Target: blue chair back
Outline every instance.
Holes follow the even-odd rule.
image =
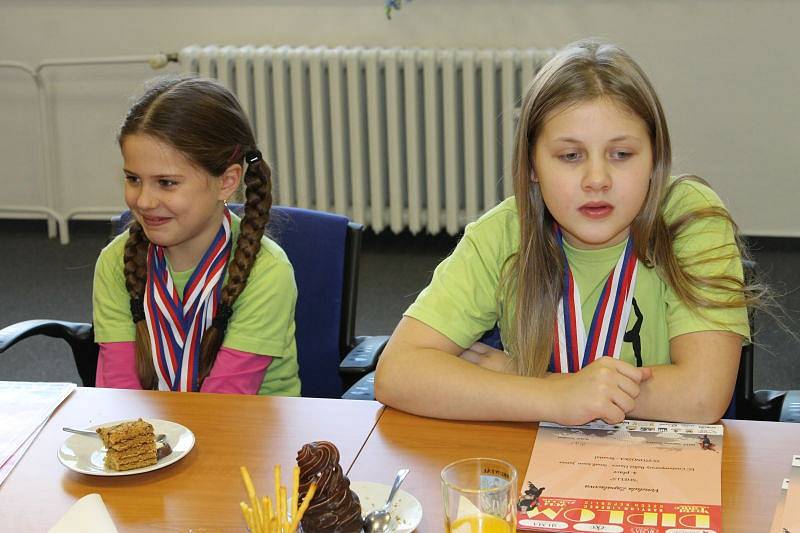
[[[268,234],[281,245],[293,266],[298,293],[295,315],[297,349],[303,396],[338,398],[342,393],[342,383],[339,374],[339,365],[342,355],[341,349],[342,317],[345,273],[346,243],[349,220],[344,216],[298,208],[275,206],[271,212]]]

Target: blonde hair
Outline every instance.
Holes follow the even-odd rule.
[[[653,164],[648,192],[641,209],[632,222],[630,229],[637,257],[645,266],[656,268],[657,272],[685,303],[700,308],[721,308],[742,307],[757,300],[757,289],[746,286],[742,279],[734,276],[704,277],[687,272],[687,266],[719,259],[719,257],[681,265],[672,247],[675,235],[697,218],[712,216],[721,217],[736,228],[729,214],[723,208],[711,208],[690,212],[667,226],[661,211],[670,192],[682,179],[700,179],[685,177],[670,184],[671,150],[669,134],[663,110],[655,91],[646,75],[627,53],[617,46],[595,40],[583,40],[568,45],[543,66],[532,81],[522,102],[519,126],[516,133],[512,171],[520,226],[520,249],[509,258],[503,268],[498,297],[508,308],[499,310],[501,326],[511,334],[505,336],[508,351],[515,357],[518,374],[539,377],[546,372],[553,347],[555,315],[563,284],[563,253],[552,231],[554,220],[543,199],[539,186],[530,179],[533,168],[533,149],[546,121],[554,114],[570,106],[600,98],[607,98],[638,116],[643,121],[651,141]],[[709,299],[701,289],[715,289],[726,295],[717,299]],[[739,256],[739,250],[733,247],[725,259]]]

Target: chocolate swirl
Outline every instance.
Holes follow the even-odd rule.
[[[300,469],[300,501],[305,497],[312,482],[318,479],[316,493],[301,522],[304,531],[311,533],[359,533],[362,529],[361,509],[358,496],[350,488],[350,482],[344,474],[339,463],[340,455],[335,445],[326,441],[318,441],[303,445],[297,456],[297,463]]]

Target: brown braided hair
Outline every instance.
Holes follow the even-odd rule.
[[[235,96],[226,88],[214,80],[191,76],[157,78],[149,82],[144,93],[130,108],[120,128],[117,139],[120,147],[127,136],[135,134],[147,135],[176,149],[193,163],[213,176],[221,176],[230,165],[237,163],[247,165],[244,173],[245,195],[244,213],[234,251],[228,267],[228,279],[224,286],[214,320],[202,336],[199,372],[199,385],[209,375],[221,346],[234,303],[244,289],[259,250],[272,203],[271,170],[257,149],[255,138],[247,118]],[[140,224],[134,221],[130,226],[124,253],[124,271],[126,287],[130,297],[132,318],[136,326],[136,369],[142,388],[155,389],[158,382],[152,358],[149,335],[143,310],[143,301],[147,275],[147,254],[150,243]]]

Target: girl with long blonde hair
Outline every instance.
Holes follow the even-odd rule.
[[[598,418],[614,424],[627,417],[712,423],[721,417],[733,394],[742,342],[749,337],[747,306],[757,300],[755,289],[745,284],[736,227],[717,195],[699,177],[670,178],[671,150],[666,120],[656,92],[640,67],[618,46],[587,39],[567,46],[542,67],[524,95],[515,143],[513,171],[515,194],[469,225],[454,252],[438,266],[430,284],[406,312],[382,355],[376,377],[376,396],[386,404],[422,415],[459,419],[549,421],[578,425]],[[475,341],[498,325],[505,350],[497,350]]]

